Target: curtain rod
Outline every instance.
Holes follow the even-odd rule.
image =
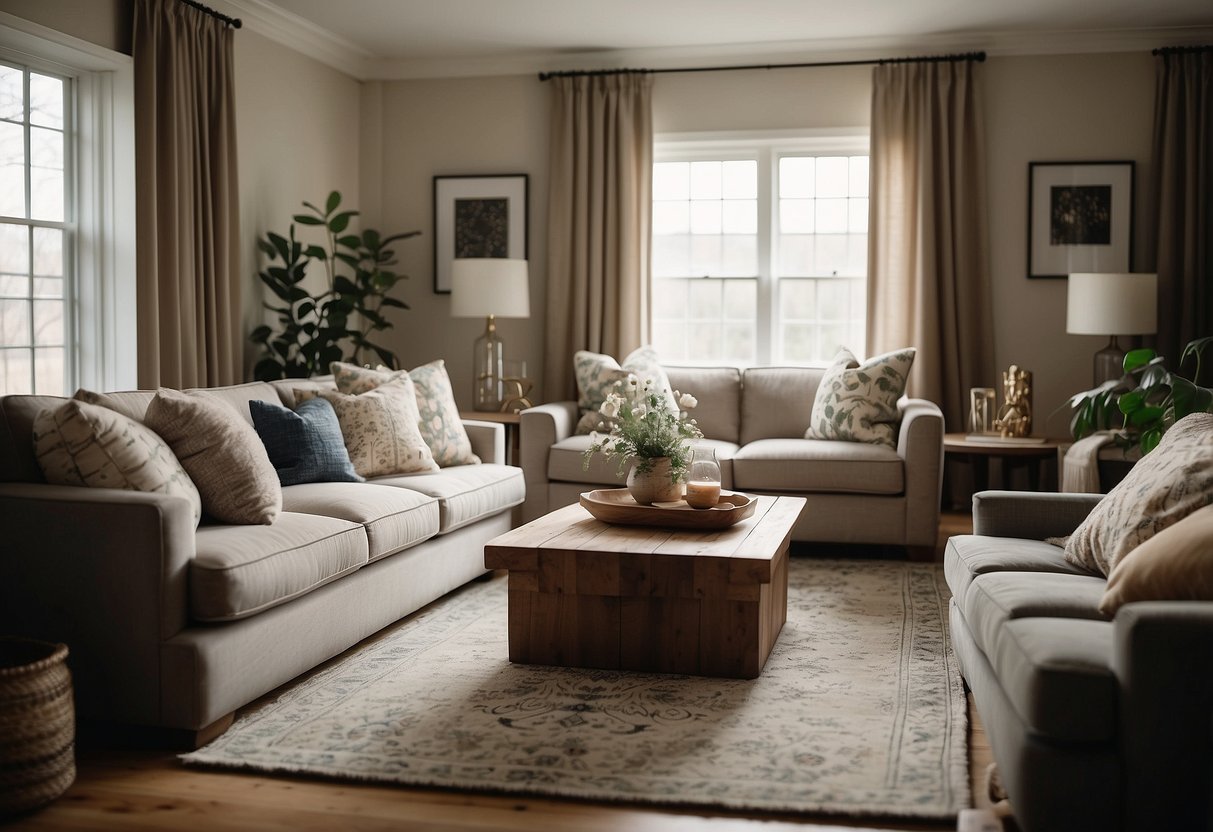
[[[1152,50],[1151,54],[1155,56],[1164,56],[1174,54],[1179,54],[1196,53],[1213,50],[1213,45],[1198,45],[1194,46],[1180,46],[1156,48]]]
[[[601,76],[634,73],[653,74],[756,70],[874,65],[927,62],[962,61],[973,61],[982,62],[987,58],[984,51],[946,55],[817,62],[770,64],[731,65],[719,66],[648,69],[611,69],[540,72],[538,76],[540,81],[563,77]]]
[[[228,16],[217,11],[194,0],[179,0],[184,4],[220,20],[236,29],[242,28],[242,23],[241,19]]]

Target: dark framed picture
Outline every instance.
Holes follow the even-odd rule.
[[[434,219],[434,292],[448,294],[451,290],[451,262],[457,258],[495,258],[528,259],[528,204],[529,179],[527,174],[435,176],[433,187]]]
[[[1126,273],[1131,270],[1133,233],[1134,161],[1102,161],[1098,162],[1029,162],[1028,235],[1028,278],[1061,278],[1077,272],[1101,272]]]

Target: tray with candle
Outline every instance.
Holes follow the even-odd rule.
[[[694,509],[684,500],[643,505],[637,504],[626,488],[596,490],[580,494],[580,503],[594,518],[607,523],[627,525],[643,525],[682,529],[715,530],[729,527],[753,515],[757,498],[739,492],[721,491],[716,504],[706,509]]]

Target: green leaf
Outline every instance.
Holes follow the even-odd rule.
[[[294,221],[304,225],[315,226],[321,226],[325,224],[324,220],[310,215],[298,214],[293,217]]]
[[[328,215],[335,211],[341,200],[341,196],[338,191],[334,190],[329,195],[326,202],[326,208],[324,213]]]
[[[272,357],[266,357],[257,362],[254,368],[254,378],[259,381],[271,381],[283,378],[283,366],[281,362]]]
[[[1159,428],[1153,428],[1142,433],[1139,440],[1143,455],[1151,452],[1160,442],[1162,435],[1162,430]]]
[[[302,319],[312,315],[315,311],[315,302],[309,298],[309,299],[299,304],[296,310],[296,314],[298,318]]]
[[[406,303],[395,298],[385,296],[380,300],[381,306],[388,307],[406,309],[412,308]]]
[[[1145,404],[1145,393],[1140,390],[1134,390],[1121,396],[1117,404],[1121,413],[1128,415],[1140,409]]]
[[[347,229],[351,218],[357,215],[358,211],[347,211],[335,215],[328,220],[327,224],[329,231],[335,234],[339,234]]]
[[[327,258],[327,252],[321,245],[313,244],[307,247],[304,252],[305,255],[310,258],[323,260]]]
[[[1128,415],[1129,422],[1133,425],[1138,427],[1147,425],[1158,420],[1163,416],[1164,408],[1159,406],[1147,406],[1134,411]]]
[[[360,238],[356,235],[351,234],[351,235],[342,236],[336,240],[337,243],[345,247],[357,250],[361,244]]]
[[[360,294],[358,287],[347,278],[339,275],[333,279],[333,290],[342,295],[356,295]]]
[[[1126,373],[1131,372],[1147,364],[1156,358],[1156,354],[1154,350],[1149,348],[1142,348],[1129,351],[1125,356],[1123,363],[1123,368]]]
[[[255,328],[250,335],[250,339],[256,343],[265,343],[272,334],[272,328],[267,325],[262,325]]]

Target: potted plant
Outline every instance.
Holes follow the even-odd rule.
[[[310,212],[293,215],[295,223],[322,228],[327,245],[304,245],[295,238],[295,224],[290,225],[287,237],[271,232],[257,245],[269,258],[268,266],[257,275],[278,300],[263,305],[278,315],[278,329],[265,324],[253,330],[250,340],[261,345],[265,354],[253,369],[256,380],[301,378],[327,373],[330,362],[342,359],[361,364],[360,355],[368,349],[384,364],[396,370],[398,362],[394,353],[369,339],[371,333],[392,327],[384,314],[390,309],[409,309],[406,303],[388,294],[405,276],[390,269],[397,261],[389,244],[421,234],[415,231],[384,236],[370,228],[358,233],[348,232],[350,222],[359,212],[340,209],[341,193],[332,191],[323,210],[308,202],[302,203]],[[302,287],[309,265],[322,263],[327,277],[327,289],[313,295]]]
[[[1154,449],[1167,429],[1181,418],[1195,412],[1213,412],[1213,389],[1197,385],[1196,380],[1201,379],[1203,354],[1213,340],[1212,336],[1193,340],[1186,345],[1179,362],[1181,366],[1191,357],[1195,367],[1190,378],[1165,368],[1166,359],[1149,348],[1133,350],[1126,354],[1123,364],[1124,377],[1106,382],[1098,387],[1074,395],[1067,402],[1072,409],[1071,432],[1076,441],[1101,429],[1109,429],[1119,418],[1120,424],[1113,439],[1127,451],[1138,447],[1143,455]]]

